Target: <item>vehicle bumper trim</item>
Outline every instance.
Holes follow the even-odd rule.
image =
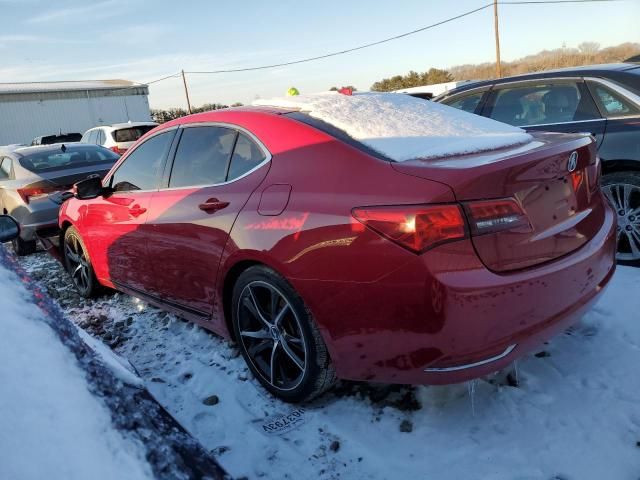
[[[492,357],[481,360],[476,362],[465,364],[446,367],[430,367],[423,370],[426,372],[448,372],[455,371],[464,370],[484,365],[500,360],[508,355],[516,348],[517,344],[514,344],[509,346],[501,353]]]

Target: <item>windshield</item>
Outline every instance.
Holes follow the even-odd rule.
[[[114,163],[120,156],[106,148],[96,147],[77,149],[73,149],[69,148],[64,151],[60,150],[49,150],[45,152],[30,154],[19,159],[21,166],[32,172],[36,173],[77,168],[102,163]]]
[[[112,134],[113,137],[116,142],[131,142],[136,141],[142,136],[149,131],[156,127],[154,125],[145,125],[139,126],[126,128],[113,131]]]
[[[53,135],[42,137],[41,144],[45,145],[57,143],[79,142],[82,137],[81,133],[68,133],[70,134]]]

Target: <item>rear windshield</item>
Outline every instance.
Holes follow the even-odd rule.
[[[360,150],[365,153],[381,160],[395,162],[378,151],[377,151],[360,142],[349,135],[343,130],[319,119],[313,117],[303,112],[298,111],[296,112],[287,113],[286,116],[306,124],[319,130],[351,146]]]
[[[68,134],[54,135],[46,136],[42,137],[41,144],[45,145],[58,143],[79,142],[83,136],[79,133],[70,133]]]
[[[149,131],[156,127],[152,125],[146,126],[139,126],[126,128],[113,131],[112,134],[114,141],[119,142],[129,142],[136,141],[142,136]]]
[[[30,171],[36,173],[78,168],[103,163],[109,163],[113,164],[120,157],[116,153],[101,147],[90,148],[74,149],[69,148],[64,151],[58,150],[44,152],[27,155],[19,159],[21,166]]]

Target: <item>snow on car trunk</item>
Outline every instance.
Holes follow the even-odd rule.
[[[16,479],[63,478],[68,480],[79,479],[138,479],[153,478],[142,446],[125,437],[113,427],[108,409],[90,392],[85,375],[73,355],[45,322],[42,311],[33,303],[27,291],[15,274],[0,266],[0,362],[0,382],[2,389],[0,402],[0,479]]]
[[[393,160],[402,161],[419,158],[430,158],[465,154],[498,149],[528,142],[532,139],[524,130],[440,104],[402,94],[390,93],[361,93],[351,96],[328,92],[316,94],[256,100],[254,105],[299,109],[313,117],[339,128],[355,139]]]

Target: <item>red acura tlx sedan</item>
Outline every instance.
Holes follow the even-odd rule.
[[[116,164],[102,182],[91,178],[76,185],[75,197],[62,204],[59,219],[62,258],[78,290],[87,297],[96,294],[102,285],[135,295],[235,341],[252,372],[268,391],[287,401],[306,401],[329,389],[337,378],[391,383],[442,384],[464,381],[501,369],[575,321],[591,306],[615,271],[616,218],[598,187],[600,164],[590,136],[536,133],[531,136],[505,125],[520,141],[499,143],[502,124],[436,104],[394,94],[325,96],[285,100],[272,106],[241,107],[193,115],[168,122],[145,135]],[[477,126],[498,129],[495,137]]]

